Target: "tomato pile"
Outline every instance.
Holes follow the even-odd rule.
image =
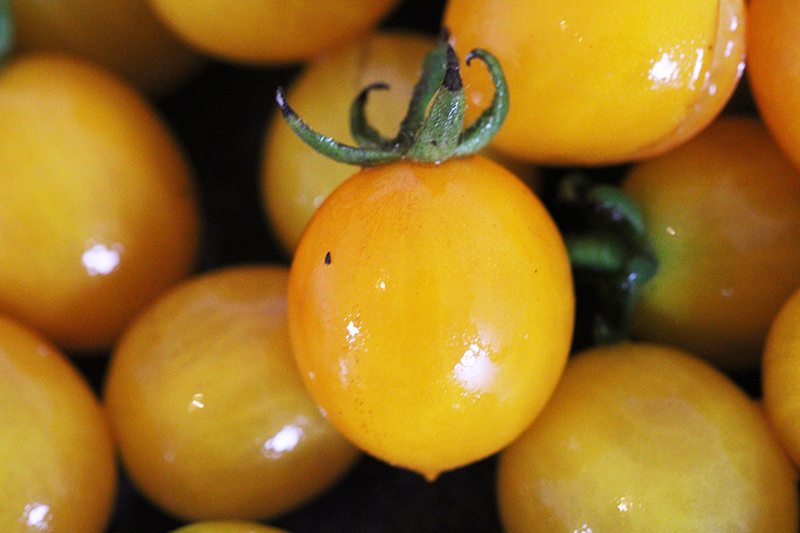
[[[146,533],[465,532],[487,533],[706,532],[796,533],[799,529],[800,398],[800,130],[797,125],[800,10],[786,0],[617,1],[335,0],[329,2],[125,0],[120,2],[0,0],[0,449],[0,530],[14,532]]]

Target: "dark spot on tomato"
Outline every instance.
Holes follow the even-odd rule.
[[[330,265],[332,260],[331,257],[331,253],[330,251],[326,253],[324,261],[326,265]]]

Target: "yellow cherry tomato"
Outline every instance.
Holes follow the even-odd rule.
[[[769,325],[782,304],[800,283],[800,174],[778,149],[760,122],[753,118],[726,116],[720,118],[698,137],[669,153],[634,166],[622,183],[622,189],[640,204],[647,224],[647,236],[661,265],[657,275],[643,287],[641,300],[635,312],[631,333],[635,338],[671,344],[688,350],[726,369],[752,369],[758,367]]]
[[[574,304],[571,270],[562,239],[549,214],[528,187],[505,168],[479,155],[427,164],[404,161],[367,168],[347,180],[328,197],[313,216],[297,248],[291,268],[288,315],[294,354],[309,390],[335,426],[358,446],[390,464],[412,469],[432,480],[440,473],[493,454],[514,439],[540,411],[558,381],[571,344]]]
[[[797,474],[774,437],[759,406],[721,372],[686,352],[660,345],[627,343],[590,349],[572,358],[549,404],[524,434],[500,455],[498,471],[498,504],[506,533],[596,532],[701,533],[711,532],[794,533],[798,530]]]
[[[133,315],[165,288],[191,271],[198,251],[199,216],[191,172],[174,137],[140,94],[117,78],[82,61],[65,55],[21,55],[0,71],[0,189],[0,310],[27,322],[64,349],[84,351],[107,349]]]
[[[207,53],[227,60],[251,63],[278,63],[306,61],[326,50],[334,49],[372,29],[398,4],[399,0],[306,0],[290,2],[279,0],[208,0],[196,2],[186,2],[182,0],[149,0],[152,6],[165,23],[190,44]]]
[[[762,365],[763,406],[783,446],[795,464],[800,467],[800,419],[797,415],[800,411],[800,392],[797,387],[800,382],[800,288],[785,302],[771,325],[765,346]]]
[[[800,4],[786,0],[748,0],[748,63],[747,74],[750,87],[760,115],[777,142],[796,166],[800,169],[800,124],[796,119],[800,110],[800,80],[795,72],[800,61]]]
[[[285,512],[311,499],[336,481],[360,455],[357,449],[331,427],[305,389],[291,357],[285,311],[288,269],[284,267],[231,267],[188,280],[160,298],[128,328],[112,355],[104,396],[123,462],[136,486],[162,509],[185,520],[265,519]]]
[[[0,457],[0,530],[4,532],[64,532],[103,533],[111,516],[117,480],[116,455],[110,431],[100,403],[87,383],[62,353],[36,331],[3,315],[0,320]]]
[[[483,48],[495,55],[504,67],[511,97],[511,112],[492,145],[514,156],[545,164],[593,165],[623,162],[663,153],[698,133],[719,114],[738,83],[744,64],[745,9],[743,0],[683,0],[667,3],[656,0],[563,1],[483,0],[448,0],[442,24],[450,30],[454,47],[462,55],[475,48]],[[494,90],[480,69],[465,68],[463,73],[469,101],[478,111],[490,102]]]
[[[89,0],[50,0],[43,2],[32,0],[9,0],[15,26],[15,46],[18,53],[37,51],[64,52],[82,57],[116,73],[147,93],[159,95],[175,88],[198,70],[202,63],[202,56],[173,35],[154,14],[147,0],[119,0],[112,2]]]
[[[374,127],[386,135],[393,136],[406,113],[413,89],[419,78],[420,63],[436,42],[433,38],[408,32],[382,31],[367,36],[332,54],[310,63],[290,87],[286,97],[307,123],[330,137],[354,145],[347,118],[352,101],[364,87],[378,82],[388,84],[388,90],[371,92],[368,109],[369,118]],[[288,254],[293,253],[304,229],[313,213],[331,191],[357,171],[357,167],[337,162],[317,152],[299,139],[285,122],[277,109],[271,119],[264,142],[261,175],[261,189],[263,205],[271,227]],[[500,154],[487,151],[485,155],[502,163],[534,188],[539,177],[538,169]]]
[[[288,533],[283,530],[253,522],[239,521],[202,521],[183,526],[171,532],[174,533]]]

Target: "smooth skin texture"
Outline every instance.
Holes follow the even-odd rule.
[[[570,347],[574,317],[574,297],[570,267],[562,239],[549,214],[526,185],[501,166],[479,155],[431,164],[406,161],[364,169],[337,188],[315,213],[299,244],[291,268],[288,315],[293,351],[306,386],[335,426],[356,445],[390,464],[410,468],[433,480],[440,472],[462,466],[494,453],[514,439],[540,411],[558,381]]]
[[[172,533],[289,533],[284,530],[260,524],[255,522],[235,521],[202,521],[187,525],[172,531]]]
[[[722,117],[698,137],[668,154],[636,165],[624,179],[622,187],[642,208],[647,226],[647,234],[661,267],[656,276],[643,287],[642,296],[634,315],[631,334],[636,339],[666,343],[686,349],[725,369],[740,370],[758,368],[769,325],[783,303],[800,284],[800,174],[780,151],[762,124],[752,117]]]
[[[590,349],[572,357],[558,387],[544,411],[523,435],[500,455],[498,471],[498,502],[502,521],[507,533],[613,532],[618,533],[705,533],[709,532],[794,533],[798,530],[797,474],[772,433],[759,406],[720,371],[696,357],[665,345],[627,343]]]
[[[101,533],[105,530],[112,513],[117,481],[117,466],[114,444],[100,403],[88,384],[60,350],[30,328],[5,316],[0,316],[0,462],[0,531],[11,533],[49,532],[56,533]]]
[[[0,193],[4,201],[0,216],[0,310],[28,323],[64,349],[83,354],[108,349],[131,318],[163,290],[192,271],[198,253],[200,225],[193,175],[175,138],[141,94],[116,77],[85,62],[63,55],[36,54],[21,56],[6,65],[0,74]]]
[[[800,170],[800,124],[796,119],[800,111],[800,71],[797,67],[800,62],[800,5],[790,0],[749,0],[748,5],[748,63],[747,74],[750,87],[760,115],[778,144]]]
[[[156,17],[147,0],[117,0],[113,1],[79,0],[9,0],[15,24],[15,53],[22,54],[33,52],[60,52],[73,54],[95,63],[119,75],[149,95],[160,96],[176,88],[197,72],[204,62],[202,55],[178,38]]]
[[[745,9],[743,0],[684,0],[667,3],[655,0],[564,1],[486,0],[449,0],[442,24],[451,31],[451,42],[460,56],[477,47],[488,49],[503,64],[512,100],[510,114],[491,146],[518,158],[549,165],[603,165],[640,159],[665,152],[697,134],[717,116],[734,91],[744,68]],[[478,111],[490,102],[493,88],[485,80],[485,75],[465,69],[464,76],[468,100]]]
[[[764,351],[762,369],[763,406],[783,446],[795,465],[800,466],[800,388],[800,325],[800,290],[797,290],[784,304],[771,325]]]
[[[340,47],[373,29],[398,4],[399,0],[239,0],[232,2],[225,0],[201,0],[189,2],[182,0],[149,0],[153,8],[163,21],[185,41],[206,53],[224,60],[254,64],[277,64],[307,61],[320,54]]]
[[[371,124],[385,136],[394,137],[406,113],[413,89],[419,78],[423,58],[435,45],[435,38],[414,33],[383,30],[370,34],[333,53],[308,64],[287,90],[286,98],[305,122],[325,135],[354,146],[347,118],[353,100],[365,86],[380,82],[388,84],[388,90],[370,92],[367,111]],[[301,141],[284,121],[280,111],[276,110],[270,121],[263,145],[260,183],[263,207],[269,224],[287,256],[292,255],[309,220],[321,203],[334,189],[357,171],[358,167],[337,162],[319,153]],[[532,187],[539,187],[540,173],[536,167],[487,150],[484,154],[506,166]]]
[[[348,442],[323,417],[302,384],[291,354],[286,319],[287,267],[236,266],[194,277],[164,295],[132,324],[112,354],[104,398],[125,467],[141,492],[167,512],[184,520],[265,519],[287,512],[322,492],[340,478],[361,456],[356,448]]]

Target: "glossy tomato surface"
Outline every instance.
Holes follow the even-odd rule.
[[[114,445],[101,405],[85,380],[62,352],[39,334],[15,320],[2,316],[0,322],[0,459],[0,530],[11,533],[50,532],[102,533],[106,529],[112,512],[117,481],[117,466]]]
[[[451,31],[451,42],[462,57],[474,48],[485,48],[501,61],[508,81],[511,98],[510,114],[492,146],[517,157],[551,165],[605,165],[638,159],[665,152],[698,133],[721,111],[737,84],[744,67],[745,8],[742,0],[684,0],[667,3],[656,0],[565,1],[561,0],[536,1],[449,0],[442,24]],[[480,68],[465,68],[464,75],[469,102],[478,109],[488,106],[493,88]]]
[[[688,353],[661,345],[627,343],[590,349],[573,356],[548,406],[524,434],[501,454],[498,473],[498,502],[506,533],[550,533],[603,531],[626,532],[708,532],[795,533],[798,529],[797,473],[774,437],[759,406],[717,369]]]
[[[758,119],[726,116],[719,119],[700,135],[672,152],[633,166],[621,186],[642,208],[647,226],[647,234],[660,264],[658,274],[642,289],[642,297],[636,310],[631,333],[635,338],[672,344],[691,351],[727,369],[758,369],[768,328],[779,308],[800,283],[800,174],[779,150]]]
[[[394,465],[412,469],[432,480],[441,472],[462,466],[492,454],[516,437],[541,409],[554,388],[565,363],[572,337],[574,300],[570,268],[562,239],[547,211],[526,185],[503,167],[483,157],[473,156],[432,164],[405,162],[368,168],[347,180],[329,196],[312,218],[295,253],[290,275],[288,316],[293,349],[301,373],[313,396],[343,434],[368,452]]]
[[[748,65],[747,74],[754,98],[760,115],[777,142],[796,166],[800,169],[800,126],[796,118],[800,110],[800,76],[796,67],[800,62],[800,5],[790,0],[750,0],[748,4]]]
[[[165,511],[184,520],[268,519],[297,507],[329,487],[351,467],[360,454],[322,416],[303,385],[290,352],[286,315],[286,288],[289,270],[284,267],[230,267],[190,279],[163,296],[134,321],[114,350],[107,377],[104,398],[125,467],[139,490]]]
[[[398,4],[398,0],[304,0],[289,2],[278,0],[239,0],[235,2],[224,0],[208,0],[201,2],[185,2],[181,0],[149,0],[153,8],[166,24],[188,43],[207,53],[225,60],[249,63],[265,63],[269,64],[304,61],[337,47],[371,30]]]
[[[98,2],[94,0],[55,0],[44,2],[33,0],[9,0],[15,26],[15,52],[23,54],[31,52],[62,52],[82,57],[114,72],[148,94],[159,95],[175,89],[197,71],[203,63],[202,56],[175,36],[155,15],[147,0],[120,0],[112,2]]]
[[[18,57],[0,71],[0,184],[3,207],[0,211],[0,310],[27,322],[65,350],[88,351],[108,349],[127,322],[162,290],[193,270],[199,247],[200,219],[192,173],[175,137],[145,99],[127,84],[97,67],[67,55],[32,54]]]

